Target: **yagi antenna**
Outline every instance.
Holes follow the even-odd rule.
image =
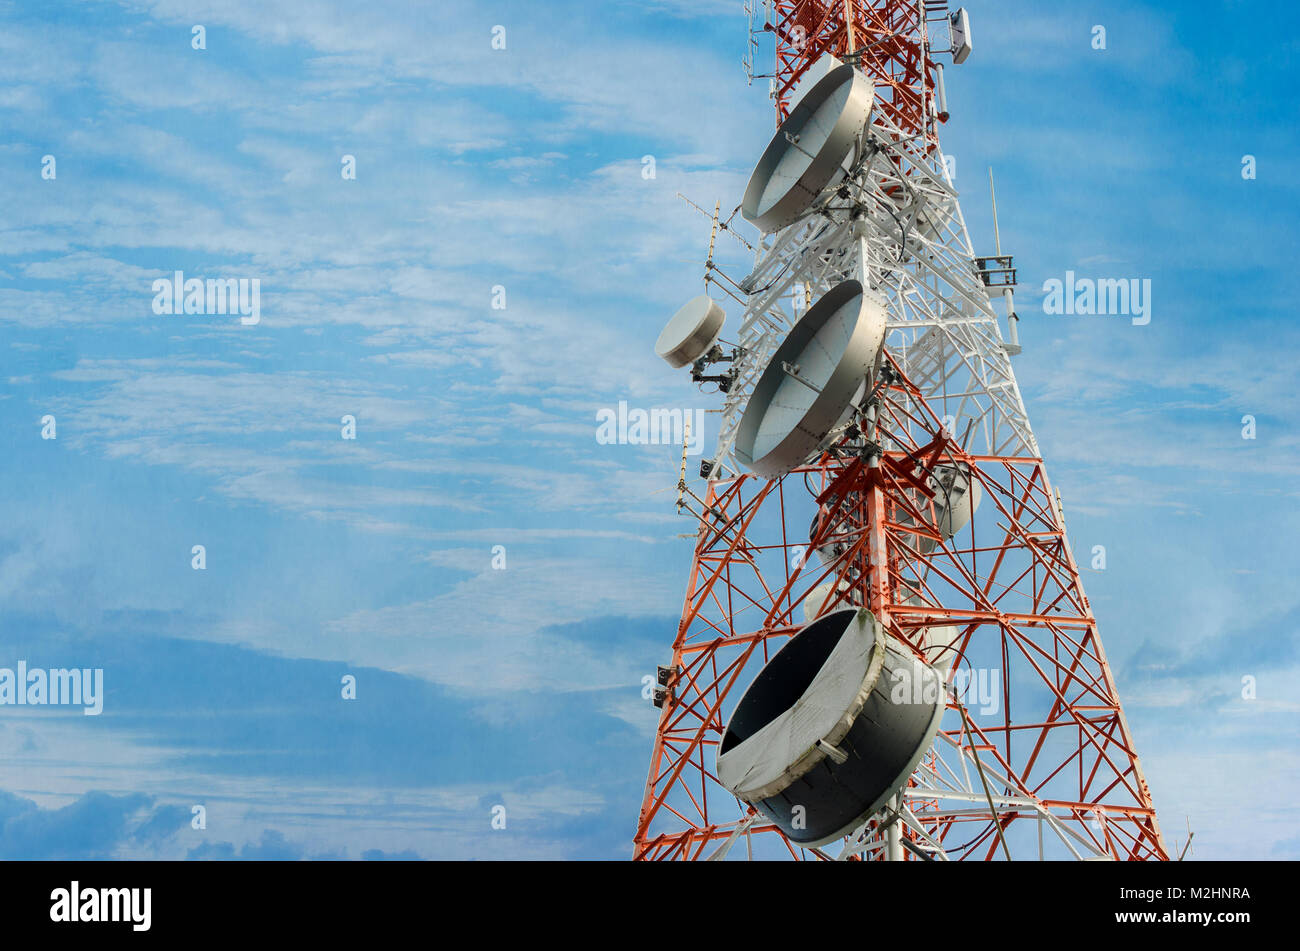
[[[687,507],[684,497],[688,489],[686,478],[686,469],[688,452],[690,440],[690,429],[691,423],[690,414],[685,414],[683,433],[684,434],[679,477],[677,484],[677,510],[679,514]]]
[[[742,244],[752,252],[756,252],[756,248],[732,228],[729,224],[731,217],[724,221],[719,220],[720,201],[718,202],[715,211],[711,213],[678,191],[677,196],[706,217],[711,219],[716,229],[727,233]],[[711,238],[710,246],[712,250],[712,238]]]

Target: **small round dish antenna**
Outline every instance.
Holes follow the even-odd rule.
[[[828,582],[811,589],[805,597],[803,604],[805,624],[809,624],[829,611],[855,605],[859,599],[846,582]],[[843,596],[836,601],[839,595]]]
[[[833,431],[854,411],[854,397],[877,361],[885,337],[886,315],[883,302],[866,292],[857,280],[847,280],[836,286],[814,304],[788,334],[755,385],[736,432],[735,453],[738,460],[760,477],[777,478],[802,465],[826,446]]]
[[[826,187],[835,183],[844,175],[843,164],[870,118],[875,86],[867,76],[848,64],[833,68],[805,94],[783,122],[759,160],[749,182],[741,206],[743,216],[766,234],[791,224],[804,214]]]
[[[968,468],[965,464],[936,466],[926,481],[935,496],[933,501],[934,521],[930,528],[936,529],[946,542],[970,523],[982,500],[982,490],[979,481],[972,479]],[[918,534],[915,540],[918,550],[923,554],[930,554],[939,544],[933,538]],[[902,512],[897,519],[901,526],[911,526],[915,523],[910,513]]]
[[[726,319],[722,307],[706,295],[701,295],[689,301],[671,318],[659,336],[655,346],[656,354],[674,368],[680,368],[692,363],[706,354],[717,338]]]
[[[815,550],[823,565],[828,565],[842,557],[845,553],[858,538],[859,533],[855,529],[842,527],[823,540],[823,544]],[[810,540],[816,537],[819,530],[832,516],[831,511],[822,504],[813,516],[809,531]],[[865,385],[856,392],[853,400],[854,404],[859,404],[865,394]]]
[[[954,625],[939,622],[929,625],[922,629],[921,640],[922,652],[930,665],[946,675],[956,657],[956,651],[964,628]],[[903,598],[903,603],[913,606],[925,607],[930,605],[914,592]]]

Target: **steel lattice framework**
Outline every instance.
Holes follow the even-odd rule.
[[[764,5],[768,16],[763,28],[775,35],[777,68],[773,90],[779,121],[787,115],[794,89],[809,67],[827,52],[843,60],[854,56],[863,70],[877,82],[880,111],[896,126],[926,131],[932,145],[938,145],[931,125],[929,104],[934,89],[933,62],[926,53],[926,7],[947,6],[915,0],[911,2],[869,2],[865,0],[775,0]]]
[[[635,842],[636,858],[774,857],[971,859],[1020,858],[1167,859],[1150,795],[1066,534],[1062,511],[1045,471],[938,142],[927,16],[946,18],[946,4],[916,0],[773,0],[764,27],[777,36],[777,69],[772,88],[780,118],[799,79],[824,51],[851,59],[877,83],[872,124],[855,149],[849,180],[802,220],[758,243],[753,272],[738,282],[715,270],[717,285],[743,304],[734,382],[725,397],[714,471],[702,496],[680,485],[697,505],[698,535]],[[742,691],[777,649],[804,624],[810,592],[829,583],[833,602],[868,606],[888,631],[926,660],[951,662],[949,701],[938,737],[901,796],[836,849],[801,850],[719,784],[712,770],[725,725]],[[868,464],[844,442],[781,480],[767,481],[743,473],[731,454],[736,428],[754,382],[806,303],[850,276],[879,291],[888,305],[886,350],[893,373],[878,402],[879,464]],[[934,488],[923,476],[941,465],[968,471],[984,497],[970,525],[948,541],[939,530]]]

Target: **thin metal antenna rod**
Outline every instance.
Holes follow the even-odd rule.
[[[993,169],[989,167],[990,190],[992,205],[993,224],[995,233],[995,254],[1002,255],[998,222],[996,200],[996,196],[994,184]]]
[[[1018,338],[1018,325],[1019,319],[1015,311],[1013,293],[1010,287],[1005,287],[1002,292],[1006,306],[1008,329],[1008,353],[1017,354],[1022,351]],[[990,189],[995,237],[995,254],[1000,257],[1002,253],[999,230],[993,172],[991,165],[989,169]]]

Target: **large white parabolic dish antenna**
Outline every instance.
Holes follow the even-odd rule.
[[[761,157],[750,179],[741,207],[743,216],[766,234],[793,223],[809,208],[821,192],[843,174],[842,164],[869,120],[874,94],[873,81],[847,63],[832,70],[805,94],[782,124]]]
[[[878,358],[885,337],[886,315],[883,302],[866,292],[857,280],[849,280],[838,284],[817,301],[791,330],[756,383],[737,429],[734,452],[739,461],[759,476],[773,479],[789,472],[822,450],[828,435],[851,409],[853,398]]]
[[[656,354],[676,369],[696,361],[709,350],[720,332],[725,320],[724,310],[707,295],[700,295],[686,303],[669,321],[659,336],[655,346]]]

